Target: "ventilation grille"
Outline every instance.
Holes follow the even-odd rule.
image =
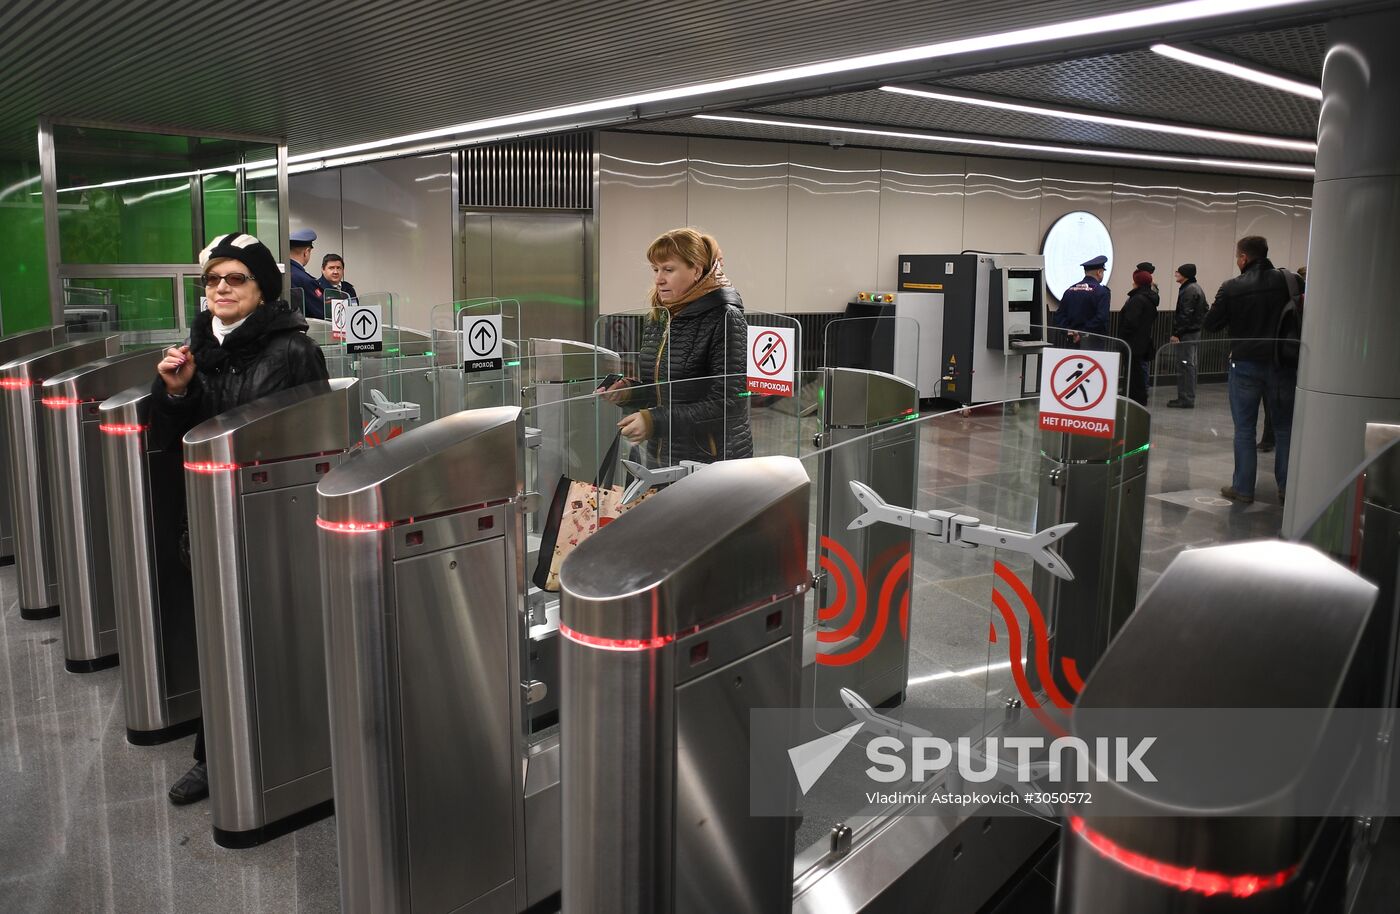
[[[593,208],[593,138],[589,132],[538,137],[464,149],[462,160],[461,202],[463,206],[498,208],[589,209]]]

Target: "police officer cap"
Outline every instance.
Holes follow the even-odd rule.
[[[290,233],[289,239],[291,244],[295,246],[308,245],[312,244],[317,238],[316,231],[309,229],[302,229]]]
[[[1108,259],[1106,255],[1100,255],[1080,264],[1085,270],[1101,269],[1105,267]]]

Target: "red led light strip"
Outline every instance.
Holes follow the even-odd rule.
[[[1080,816],[1070,816],[1071,829],[1102,856],[1139,875],[1185,892],[1193,892],[1208,896],[1227,894],[1239,898],[1246,898],[1262,892],[1284,886],[1297,872],[1296,864],[1273,874],[1261,875],[1245,874],[1231,875],[1175,865],[1155,860],[1122,847],[1107,837],[1092,830]]]
[[[580,633],[561,623],[558,632],[567,639],[588,647],[616,651],[641,651],[658,649],[676,640],[677,635],[665,635],[644,639],[622,639],[604,638]]]
[[[41,399],[42,405],[51,409],[70,408],[80,405],[83,401],[75,397],[45,397]]]
[[[99,424],[99,430],[104,433],[114,435],[127,435],[138,434],[145,430],[145,426],[137,424]]]
[[[318,516],[315,523],[319,528],[338,533],[365,533],[378,532],[395,526],[396,522],[390,521],[359,522],[355,521],[331,521],[325,520]]]
[[[238,464],[232,463],[208,462],[184,462],[184,469],[194,472],[209,474],[224,472],[230,472],[240,468]]]
[[[17,378],[0,378],[0,388],[9,389],[23,389],[33,385],[34,382],[27,379]]]

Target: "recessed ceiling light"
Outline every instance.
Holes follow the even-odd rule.
[[[1150,49],[1157,54],[1186,63],[1318,101],[1322,100],[1322,89],[1318,86],[1281,76],[1224,59],[1164,44],[1155,44]]]
[[[785,119],[780,120],[729,115],[694,115],[696,119],[781,127],[813,131],[894,138],[1071,156],[1170,165],[1278,173],[1300,177],[1312,177],[1316,170],[1311,166],[1241,160],[1122,151],[1079,146],[1057,145],[919,132],[886,130]]]
[[[1100,36],[1144,27],[1159,28],[1171,24],[1297,6],[1314,0],[1186,0],[1174,3],[979,36],[744,75],[716,81],[486,119],[374,141],[290,156],[289,163],[326,159],[460,135],[588,115],[606,111],[619,112],[629,108],[863,70],[1055,41]],[[613,114],[613,122],[629,119],[627,114]]]
[[[1084,111],[1061,109],[1034,104],[904,86],[881,86],[882,91],[909,96],[1040,116],[1100,124],[1172,135],[1311,153],[1316,153],[1318,146],[1315,142],[1290,138],[1211,129],[1176,123],[1153,121]]]

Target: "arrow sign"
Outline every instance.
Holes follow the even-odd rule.
[[[381,321],[381,306],[356,304],[345,309],[345,339],[347,352],[354,353],[383,351],[383,329]]]
[[[464,340],[464,371],[477,372],[502,369],[503,365],[502,317],[499,313],[488,315],[475,315],[463,312],[460,318],[459,326]]]

